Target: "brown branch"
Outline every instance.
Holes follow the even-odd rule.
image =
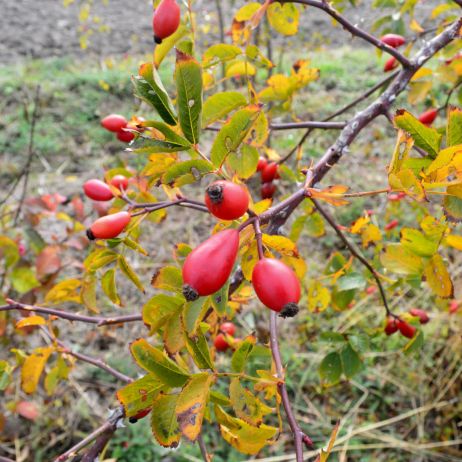
[[[87,446],[97,439],[101,436],[106,434],[111,431],[114,432],[117,427],[119,423],[124,417],[124,411],[123,407],[119,407],[112,414],[107,421],[86,437],[67,451],[55,459],[55,462],[62,462],[66,461],[70,458],[75,456],[79,451]]]
[[[7,298],[8,305],[0,306],[0,312],[5,311],[22,310],[55,316],[59,318],[71,321],[75,321],[93,324],[96,324],[98,327],[103,326],[131,322],[142,321],[142,315],[136,314],[108,317],[79,315],[65,311],[45,307],[41,307],[33,305],[29,305],[17,302]]]
[[[369,262],[355,247],[348,239],[339,227],[330,213],[321,206],[317,200],[310,198],[318,211],[332,228],[340,239],[348,249],[352,255],[362,263],[368,270],[374,278],[379,289],[384,307],[388,316],[398,317],[391,312],[388,303],[385,291],[380,279],[379,275]]]
[[[40,328],[43,333],[47,336],[49,340],[55,343],[59,346],[61,352],[72,356],[105,371],[113,376],[118,379],[126,383],[134,382],[132,378],[118,371],[110,366],[105,362],[99,358],[95,358],[75,351],[55,336],[45,327],[41,325]]]
[[[333,8],[329,2],[321,0],[280,0],[284,3],[299,3],[317,8],[323,11],[332,17],[348,31],[353,35],[358,37],[368,42],[377,48],[389,54],[394,57],[406,68],[412,68],[414,64],[396,49],[386,44],[376,37],[354,25],[334,8]]]
[[[272,354],[276,369],[277,377],[281,380],[278,384],[278,391],[280,395],[285,412],[287,416],[288,422],[293,434],[296,454],[296,462],[303,462],[303,443],[309,448],[313,448],[313,444],[311,440],[301,429],[297,422],[291,406],[285,382],[284,370],[282,364],[278,341],[277,324],[277,313],[271,310],[270,317],[270,343]]]
[[[114,425],[113,424],[112,428],[107,429],[102,435],[97,438],[94,444],[84,456],[82,457],[81,462],[94,462],[99,459],[97,458],[103,451],[113,436],[118,426]]]
[[[327,122],[336,117],[344,113],[366,99],[376,91],[386,85],[392,80],[396,77],[399,71],[395,71],[395,72],[379,82],[372,87],[364,93],[337,111],[321,121],[323,122]],[[280,164],[285,163],[305,142],[314,129],[310,128],[305,133],[296,145],[282,158],[277,162]]]
[[[306,122],[283,123],[274,123],[270,125],[270,129],[275,131],[286,130],[307,128],[316,129],[342,129],[346,126],[346,122],[338,122],[316,121],[304,121]]]
[[[208,453],[206,448],[205,443],[203,439],[202,434],[199,434],[197,440],[201,453],[204,462],[210,462],[211,460],[211,458]]]

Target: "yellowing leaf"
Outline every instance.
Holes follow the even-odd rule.
[[[450,275],[442,258],[439,254],[435,254],[429,261],[425,267],[424,272],[425,279],[430,287],[437,296],[444,298],[448,298],[453,297],[454,290]]]
[[[34,350],[34,352],[29,356],[27,356],[22,366],[21,373],[21,382],[22,388],[25,393],[31,394],[35,391],[49,356],[53,353],[54,349],[53,347],[42,347]]]
[[[184,387],[179,396],[176,407],[176,413],[179,426],[182,433],[188,440],[194,442],[200,433],[210,388],[214,380],[214,376],[207,373],[193,375]]]
[[[251,2],[246,4],[238,10],[235,14],[234,19],[237,21],[241,22],[250,20],[256,12],[260,9],[261,5],[259,3],[255,2]]]
[[[254,76],[256,73],[256,67],[252,64],[245,61],[235,61],[229,65],[226,69],[225,78],[237,77],[246,76],[246,75],[250,76]]]
[[[341,197],[348,191],[349,187],[341,185],[335,185],[329,187],[322,190],[317,190],[313,188],[307,188],[307,194],[313,198],[322,200],[332,205],[337,206],[348,204],[348,200]]]
[[[405,132],[401,129],[398,133],[397,141],[395,147],[392,158],[392,160],[388,168],[388,173],[398,173],[403,168],[403,164],[409,156],[409,155],[414,143],[413,139]]]
[[[421,275],[423,270],[423,263],[422,258],[416,255],[406,248],[401,244],[389,244],[381,255],[380,258],[381,262],[385,268],[397,274],[410,275]]]
[[[271,249],[276,251],[282,255],[293,256],[297,256],[298,252],[295,243],[288,238],[283,236],[263,234],[262,239],[263,245],[268,247]]]
[[[252,426],[241,419],[235,418],[226,413],[221,407],[216,406],[215,413],[220,426],[221,434],[226,441],[241,453],[253,455],[258,453],[264,446],[271,443],[271,439],[277,434],[277,428],[262,424],[258,426]]]
[[[282,4],[278,2],[272,2],[267,9],[267,17],[270,24],[276,31],[284,35],[293,35],[297,33],[299,21],[299,11],[296,5],[292,3],[286,3]]]
[[[16,328],[21,328],[29,326],[33,326],[44,325],[46,324],[46,320],[43,317],[36,315],[32,316],[30,316],[22,319],[16,323]]]
[[[46,294],[45,299],[46,302],[54,303],[58,303],[66,301],[71,301],[75,302],[80,303],[81,299],[78,290],[81,285],[81,281],[76,279],[68,279],[61,282],[57,284]]]
[[[458,250],[462,251],[462,236],[458,235],[454,235],[450,234],[452,235],[447,236],[444,243]]]
[[[327,309],[330,303],[331,299],[331,295],[329,290],[318,281],[313,281],[310,285],[308,289],[307,299],[308,301],[308,309],[312,312],[321,312]]]
[[[154,400],[165,386],[161,381],[151,374],[148,374],[143,377],[125,386],[117,391],[117,398],[124,408],[126,417],[130,417],[135,415],[141,411],[152,406]]]

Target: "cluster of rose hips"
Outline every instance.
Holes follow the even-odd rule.
[[[130,129],[135,130],[137,127],[130,122],[128,122],[124,116],[116,114],[110,114],[101,120],[101,125],[107,130],[111,132],[115,132],[118,139],[123,142],[129,143],[134,139],[134,135],[132,131],[125,130]]]
[[[188,301],[194,301],[200,296],[208,296],[218,291],[224,286],[230,275],[235,263],[239,248],[239,229],[226,229],[215,234],[197,247],[188,255],[184,263],[182,271],[184,284],[183,289],[183,294]],[[297,304],[300,298],[300,284],[295,274],[291,268],[279,260],[268,258],[261,258],[254,268],[252,275],[252,283],[257,296],[264,305],[286,317],[294,316],[298,311]],[[216,181],[206,189],[205,202],[212,215],[225,220],[235,220],[242,217],[246,213],[249,203],[249,193],[245,187],[228,181]]]
[[[397,34],[387,34],[382,36],[380,40],[391,47],[396,48],[400,47],[406,43],[406,39],[402,36]],[[438,109],[432,108],[421,114],[418,118],[420,122],[428,126],[432,124],[436,118],[438,114]],[[385,63],[384,68],[384,72],[389,72],[397,68],[399,63],[395,57],[390,57]],[[448,60],[447,64],[451,64],[452,60]]]
[[[126,228],[130,221],[131,217],[130,213],[126,211],[122,211],[117,213],[101,217],[95,221],[87,231],[87,235],[90,240],[99,239],[108,239],[116,237]],[[114,198],[114,193],[110,186],[106,183],[98,179],[91,179],[84,183],[83,189],[86,196],[94,201],[101,202],[105,202]],[[110,185],[116,188],[120,191],[125,191],[128,187],[128,179],[122,175],[115,175],[110,181]]]
[[[272,198],[277,189],[275,183],[274,185],[274,180],[280,178],[279,173],[279,168],[277,162],[269,162],[265,157],[260,157],[257,166],[257,171],[260,172],[262,185],[261,186],[261,198],[263,199]]]
[[[400,318],[389,316],[387,319],[386,325],[384,331],[389,336],[393,334],[398,331],[404,336],[410,339],[414,337],[417,329],[413,326]],[[430,320],[428,314],[423,310],[417,308],[413,308],[408,312],[414,317],[420,318],[419,319],[420,324],[427,324]]]

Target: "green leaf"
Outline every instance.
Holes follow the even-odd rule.
[[[97,279],[95,273],[87,273],[84,277],[81,288],[81,298],[82,302],[86,308],[94,312],[99,312],[97,305],[96,296],[96,289]]]
[[[363,364],[361,359],[356,351],[348,344],[342,348],[340,353],[341,357],[343,371],[346,377],[350,379],[351,378],[363,369]]]
[[[195,159],[176,163],[171,166],[168,169],[162,177],[162,183],[178,187],[198,181],[202,178],[203,175],[212,171],[213,167],[210,162],[200,159]]]
[[[411,114],[404,110],[398,110],[394,119],[396,125],[410,134],[416,145],[424,150],[432,157],[436,157],[440,148],[442,137],[435,129],[426,126]]]
[[[11,380],[13,369],[13,368],[8,362],[4,360],[0,360],[0,391],[1,391],[5,390],[7,386],[8,386]]]
[[[118,390],[116,394],[117,398],[124,408],[126,417],[130,417],[135,415],[141,411],[152,406],[154,400],[165,386],[161,381],[151,374],[148,374],[143,377],[133,382]]]
[[[252,425],[259,426],[263,421],[263,416],[268,414],[274,410],[265,404],[248,390],[242,386],[238,377],[231,379],[230,386],[230,398],[233,409],[235,412],[237,417]]]
[[[322,382],[326,385],[333,385],[339,382],[341,376],[342,370],[342,362],[339,353],[335,352],[331,352],[323,358],[319,367],[319,372]]]
[[[230,280],[228,279],[227,283],[218,291],[211,295],[211,301],[212,305],[218,314],[222,317],[226,312],[226,308],[228,304],[228,296]]]
[[[407,342],[407,343],[403,348],[404,353],[407,355],[418,352],[421,350],[424,344],[424,335],[422,331],[423,330],[418,329],[415,336]]]
[[[240,148],[237,152],[231,152],[228,157],[227,161],[231,169],[241,178],[246,179],[251,177],[256,171],[257,166],[259,158],[259,154],[258,150],[254,147],[247,144],[242,144]]]
[[[138,289],[144,293],[145,291],[143,286],[140,280],[137,275],[127,261],[124,256],[120,255],[119,256],[118,261],[118,265],[121,270],[125,275]]]
[[[364,289],[367,283],[366,279],[359,273],[353,272],[343,276],[338,279],[337,284],[337,291],[345,291],[355,289]]]
[[[232,111],[246,105],[248,100],[240,93],[236,91],[228,91],[226,92],[220,92],[212,95],[204,102],[202,117],[202,127],[206,127],[212,123],[217,121],[223,118]]]
[[[451,108],[448,115],[447,138],[446,142],[447,146],[453,146],[462,144],[462,111],[457,108]]]
[[[397,274],[408,275],[421,275],[423,270],[423,263],[422,258],[416,255],[406,248],[401,244],[394,243],[387,246],[385,250],[380,256],[380,261],[385,268]]]
[[[186,332],[191,336],[196,335],[197,330],[201,321],[210,305],[210,298],[201,297],[196,300],[185,304],[182,317]]]
[[[101,280],[101,285],[104,292],[111,301],[117,305],[121,305],[121,302],[117,290],[115,274],[115,269],[109,269],[103,276]]]
[[[190,29],[184,25],[180,24],[177,30],[170,36],[162,40],[162,43],[155,46],[154,53],[154,65],[158,68],[161,63],[170,50],[174,47],[177,42],[178,42],[189,33]]]
[[[250,335],[243,340],[239,345],[233,354],[231,361],[231,367],[234,372],[243,372],[249,356],[253,349],[256,343],[256,339],[254,336]]]
[[[117,259],[119,255],[115,252],[109,249],[102,248],[104,249],[97,249],[90,254],[84,261],[84,266],[88,271],[93,272],[113,262]]]
[[[25,267],[16,267],[9,273],[9,278],[13,287],[18,293],[22,294],[26,293],[35,288],[40,286],[40,282],[36,279],[35,272],[31,268]]]
[[[176,267],[172,266],[168,266],[161,268],[155,272],[151,280],[151,285],[158,289],[165,290],[173,292],[181,292],[183,283],[182,274],[180,269]]]
[[[221,62],[225,62],[233,59],[242,54],[242,50],[238,47],[234,45],[226,44],[214,44],[205,51],[203,55],[203,64],[204,68],[211,67]]]
[[[177,353],[182,350],[185,345],[184,336],[184,329],[181,318],[179,314],[174,315],[169,318],[165,325],[163,333],[163,340],[165,348],[169,355],[173,355]]]
[[[143,255],[147,256],[148,254],[148,252],[137,242],[133,240],[128,237],[124,237],[122,241],[126,246],[138,252]]]
[[[462,222],[462,185],[460,184],[448,186],[446,191],[447,195],[444,197],[443,202],[445,215],[447,216],[450,221],[458,222]]]
[[[235,113],[228,122],[225,123],[217,135],[213,144],[211,151],[211,160],[214,166],[219,167],[223,164],[229,154],[236,152],[241,143],[249,133],[260,112],[260,106],[253,105],[240,110]]]
[[[153,139],[141,137],[135,140],[133,150],[137,153],[144,154],[163,153],[183,151],[190,149],[191,145],[186,139],[179,135],[163,122],[153,121],[142,122],[144,127],[151,127],[161,132],[165,139]]]
[[[161,446],[171,448],[176,448],[179,444],[181,435],[177,420],[176,409],[179,395],[165,395],[161,394],[154,400],[151,417],[151,426],[154,437]]]
[[[211,390],[210,393],[209,398],[210,396],[210,401],[221,406],[230,406],[231,404],[230,399],[225,395],[219,392]]]
[[[185,335],[186,346],[189,352],[195,363],[199,369],[209,369],[214,370],[214,365],[210,353],[207,341],[203,333],[199,330],[198,330],[195,338],[191,338],[187,335]]]
[[[188,55],[177,50],[177,54],[175,74],[176,83],[178,95],[177,98],[180,125],[184,135],[192,144],[197,144],[199,140],[199,131],[201,119],[202,105],[202,72],[201,67],[195,59]]]
[[[408,249],[413,253],[422,257],[429,257],[433,255],[437,252],[439,244],[438,240],[432,240],[426,237],[423,233],[418,230],[410,228],[403,228],[401,231],[401,242],[404,247]]]
[[[325,331],[327,332],[322,332],[320,335],[320,340],[323,341],[331,343],[345,343],[346,341],[345,336],[337,332],[329,331]]]
[[[211,386],[214,380],[214,376],[207,373],[200,373],[192,376],[181,392],[177,401],[176,412],[179,426],[183,435],[190,441],[194,442],[200,434],[202,423]]]
[[[153,297],[143,306],[142,313],[144,323],[150,326],[151,330],[151,333],[158,331],[168,320],[171,317],[179,314],[184,304],[184,299],[179,297],[164,295],[166,294],[158,294]]]
[[[427,263],[424,269],[424,273],[425,279],[434,293],[440,297],[445,298],[450,298],[454,296],[454,289],[450,274],[449,273],[443,259],[439,254],[435,254]]]
[[[176,125],[177,122],[174,108],[169,96],[165,89],[159,76],[155,68],[152,63],[145,63],[140,66],[139,72],[140,76],[132,76],[132,81],[135,88],[135,95],[156,109],[162,119],[170,125]]]
[[[189,378],[189,373],[167,357],[165,353],[156,348],[152,347],[145,339],[139,339],[130,344],[131,352],[137,364],[147,371],[152,373],[161,381],[166,385],[173,387],[183,386]]]

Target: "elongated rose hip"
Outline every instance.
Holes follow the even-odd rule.
[[[130,222],[131,216],[127,211],[123,211],[113,214],[104,216],[96,220],[87,231],[87,236],[90,240],[99,239],[109,239],[117,237],[122,232]]]

